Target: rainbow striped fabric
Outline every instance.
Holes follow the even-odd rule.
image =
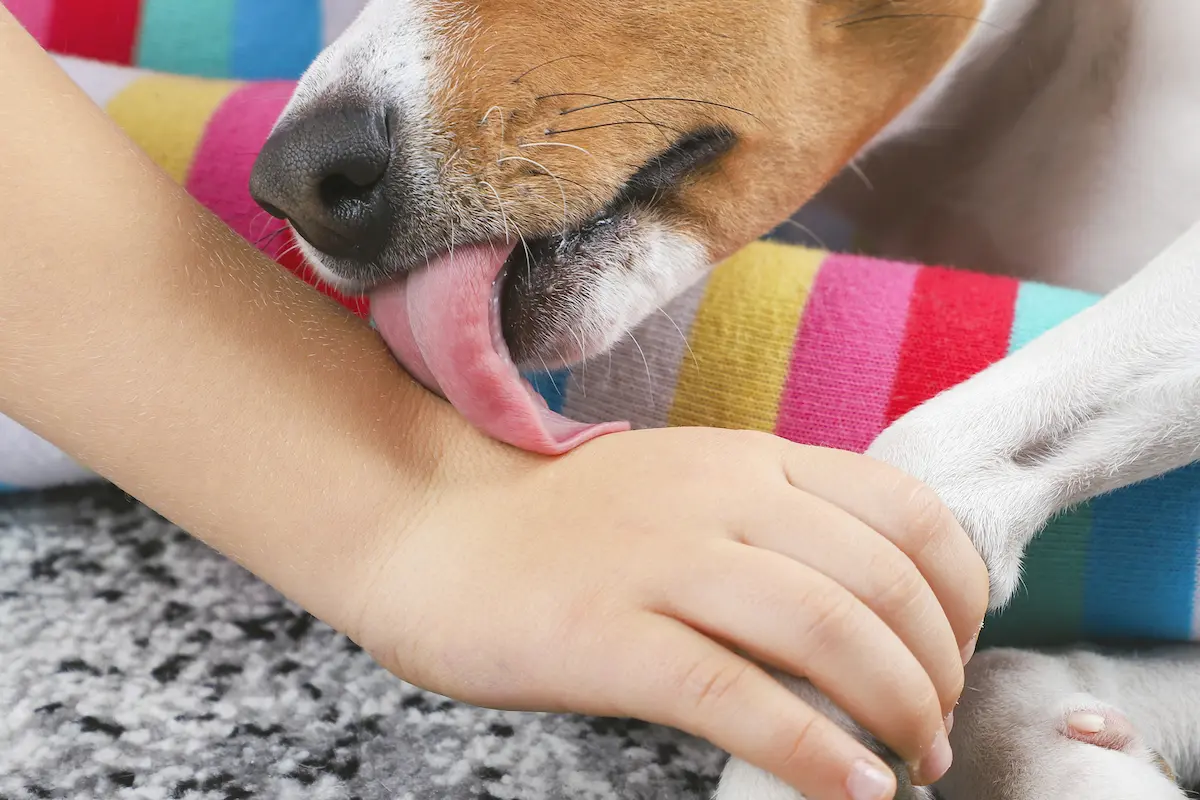
[[[638,426],[705,425],[773,431],[794,441],[860,451],[892,420],[919,403],[989,365],[1096,300],[1091,296],[998,277],[831,254],[764,240],[751,245],[720,266],[709,279],[649,320],[610,354],[568,373],[532,376],[550,404],[579,420],[625,418]],[[1034,644],[1116,637],[1200,639],[1200,605],[1197,601],[1200,530],[1200,472],[1189,469],[1112,495],[1055,522],[1032,548],[1025,591],[1011,609],[984,629],[987,643]],[[258,242],[272,226],[246,193],[252,161],[294,85],[287,82],[236,82],[165,76],[66,58],[59,60],[71,75],[167,172],[247,239]],[[50,445],[0,416],[0,484],[37,487],[91,478]],[[263,251],[278,258],[288,245],[281,235],[261,241]],[[340,298],[363,317],[370,313],[364,302]],[[283,259],[284,265],[304,275],[303,266]]]
[[[1000,359],[1097,300],[1094,296],[1005,278],[807,250],[771,242],[756,242],[717,268],[711,279],[642,327],[612,355],[542,384],[543,395],[569,416],[590,421],[624,416],[639,426],[705,425],[770,431],[797,442],[862,452],[886,425],[916,405]],[[1200,468],[1194,467],[1112,494],[1055,521],[1032,546],[1027,560],[1025,587],[1014,604],[985,627],[983,645],[1037,645],[1117,638],[1200,639]]]
[[[169,73],[219,78],[260,79],[297,79],[324,46],[343,30],[365,4],[366,0],[0,0],[41,44],[52,52],[126,66],[136,66]]]

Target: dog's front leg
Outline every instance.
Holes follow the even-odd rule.
[[[1029,542],[1055,513],[1090,498],[1194,462],[1200,452],[1200,228],[1199,224],[1126,285],[1006,359],[916,409],[889,427],[868,452],[927,482],[958,517],[990,569],[993,608],[1006,604],[1018,586],[1021,560]]]

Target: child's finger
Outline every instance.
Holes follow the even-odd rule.
[[[958,642],[938,599],[914,563],[892,543],[848,513],[816,496],[788,491],[788,497],[777,507],[773,506],[741,537],[746,544],[777,553],[809,566],[843,586],[885,622],[915,656],[932,681],[940,699],[943,713],[952,711],[963,689],[964,673]]]
[[[946,735],[942,703],[926,671],[888,625],[836,581],[803,564],[760,549],[732,542],[713,546],[709,561],[698,559],[669,579],[666,613],[707,634],[734,645],[756,660],[810,681],[844,711],[912,765],[914,779],[928,784],[940,778],[950,766],[950,750]]]
[[[757,666],[736,655],[682,623],[663,617],[648,617],[630,635],[627,652],[653,652],[663,654],[653,670],[628,675],[639,682],[628,694],[636,699],[635,716],[676,727],[702,737],[743,760],[769,771],[799,790],[809,800],[891,800],[895,791],[895,778],[879,758],[840,727],[794,695]]]
[[[851,514],[891,541],[913,561],[937,596],[955,633],[959,645],[965,652],[972,646],[987,611],[989,583],[986,567],[966,533],[933,492],[919,481],[882,462],[851,453],[798,446],[786,446],[783,465],[788,481],[794,486],[824,499]],[[845,481],[846,474],[856,475],[855,481]]]

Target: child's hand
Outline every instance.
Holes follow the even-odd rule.
[[[629,716],[682,728],[780,776],[814,800],[891,798],[895,781],[879,759],[741,655],[807,678],[932,782],[949,766],[943,725],[963,686],[962,655],[981,625],[989,591],[986,570],[961,529],[928,490],[891,468],[864,456],[791,444],[771,436],[731,431],[672,429],[608,436],[553,462],[485,446],[471,471],[446,476],[434,500],[411,528],[387,538],[358,599],[356,638],[391,671],[423,687],[482,706]],[[877,794],[851,791],[871,783],[863,768],[878,770]]]

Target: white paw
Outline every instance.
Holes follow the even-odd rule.
[[[1173,779],[1169,765],[1146,743],[1134,723],[1112,705],[1082,691],[1080,679],[1068,658],[1011,650],[992,650],[978,655],[968,668],[968,687],[956,712],[951,740],[956,762],[938,788],[945,800],[1028,800],[1033,797],[1066,800],[1180,800],[1186,796]]]
[[[933,490],[963,526],[989,569],[992,609],[1003,607],[1019,588],[1023,556],[1028,544],[1058,509],[1062,490],[1024,460],[1033,457],[1027,444],[1027,432],[1016,419],[1010,420],[982,404],[977,392],[950,391],[913,410],[885,430],[866,452],[871,456],[921,480]]]
[[[802,795],[773,776],[766,772],[737,759],[731,759],[723,772],[714,800],[805,800]],[[930,789],[913,787],[903,780],[894,800],[931,800],[934,796]]]
[[[804,796],[765,771],[734,758],[728,761],[713,800],[805,800]],[[841,710],[806,681],[796,679],[789,676],[777,674],[778,679],[811,706],[839,724],[877,752],[882,750],[867,733],[849,719]],[[903,764],[893,758],[890,765],[897,774],[899,789],[894,800],[931,800],[934,796],[930,789],[913,787],[908,781]]]

